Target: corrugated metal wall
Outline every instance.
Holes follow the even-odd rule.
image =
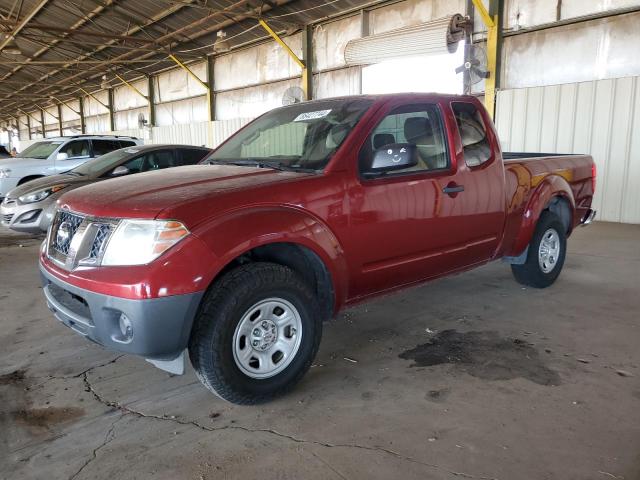
[[[149,128],[120,130],[106,133],[109,134],[127,136],[134,136],[138,138],[143,139],[145,144],[181,144],[206,146],[212,148],[216,147],[238,130],[251,121],[253,118],[236,118],[234,119],[209,122],[208,121],[184,125],[173,125]]]
[[[555,152],[564,153],[589,153],[594,157],[598,170],[595,204],[599,220],[640,224],[640,127],[640,77],[621,78],[530,88],[498,91],[497,101],[496,122],[503,149],[508,151]]]

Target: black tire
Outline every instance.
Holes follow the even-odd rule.
[[[290,391],[301,379],[310,367],[319,347],[322,331],[322,324],[320,310],[311,288],[291,269],[277,264],[260,262],[243,265],[227,273],[207,292],[193,326],[189,344],[189,357],[198,377],[207,388],[220,397],[234,404],[257,404],[267,402]],[[291,362],[285,369],[271,377],[262,379],[253,378],[243,373],[236,363],[233,352],[233,340],[235,331],[243,316],[251,307],[262,300],[273,297],[282,298],[294,306],[301,318],[302,336],[298,349]]]
[[[545,288],[553,284],[560,274],[565,260],[566,252],[567,240],[565,227],[559,217],[551,211],[544,210],[539,219],[532,239],[529,246],[526,262],[520,265],[514,264],[511,265],[512,272],[516,280],[521,284],[537,288]],[[549,230],[553,230],[557,233],[560,247],[558,257],[551,271],[545,272],[542,268],[539,261],[539,253],[540,245],[544,236]]]

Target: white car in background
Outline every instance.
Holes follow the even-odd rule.
[[[44,139],[31,145],[14,158],[0,159],[0,202],[8,192],[17,186],[32,180],[46,176],[63,173],[75,168],[91,159],[121,148],[142,145],[143,141],[134,137],[130,137],[103,135],[77,135],[79,136],[59,137]]]

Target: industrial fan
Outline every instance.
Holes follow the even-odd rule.
[[[282,100],[282,104],[286,106],[286,105],[290,105],[300,103],[304,101],[304,92],[302,88],[297,86],[293,86],[286,89],[283,95]]]
[[[468,94],[470,90],[470,86],[479,83],[484,79],[489,78],[490,74],[487,70],[487,57],[485,49],[481,46],[476,44],[465,44],[464,59],[464,64],[459,66],[455,70],[456,73],[465,73],[465,90]]]

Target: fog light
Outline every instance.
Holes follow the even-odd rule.
[[[42,210],[38,209],[39,210],[34,210],[26,213],[20,216],[17,220],[17,222],[21,223],[25,223],[32,222],[37,219],[37,218],[40,214]]]
[[[124,341],[125,340],[130,340],[133,335],[133,329],[131,321],[124,313],[121,313],[119,319],[119,327]]]

